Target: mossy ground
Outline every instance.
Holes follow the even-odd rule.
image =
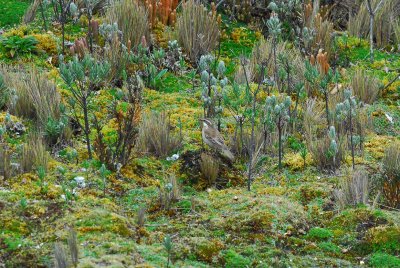
[[[333,208],[331,195],[340,178],[347,173],[352,163],[348,162],[336,175],[321,173],[312,166],[313,161],[309,155],[304,163],[296,148],[289,148],[285,153],[284,170],[279,173],[276,167],[276,157],[267,158],[265,167],[257,175],[250,192],[244,186],[245,163],[239,163],[235,168],[241,172],[242,179],[238,185],[219,190],[200,191],[188,182],[190,178],[180,172],[180,161],[173,162],[139,154],[129,165],[121,170],[122,177],[112,175],[107,180],[106,197],[100,187],[101,181],[97,171],[98,163],[89,166],[80,161],[85,154],[80,153],[78,161],[68,159],[68,148],[51,161],[45,180],[48,186],[47,192],[42,192],[35,173],[24,174],[0,183],[0,262],[7,267],[51,267],[53,263],[53,246],[58,240],[65,244],[67,235],[66,226],[72,226],[77,230],[80,253],[79,267],[166,267],[167,253],[163,244],[164,238],[168,233],[173,238],[172,267],[357,267],[363,263],[376,267],[399,267],[400,216],[398,212],[369,207],[350,208],[339,212]],[[184,146],[178,153],[200,150],[202,146],[198,119],[202,117],[203,110],[198,88],[193,89],[190,76],[168,73],[157,91],[146,89],[144,93],[144,110],[169,111],[172,126],[181,127],[184,134]],[[400,84],[395,83],[383,93],[384,98],[370,107],[374,128],[367,136],[364,155],[358,162],[373,170],[377,170],[379,161],[383,156],[385,145],[398,138],[400,130],[400,114],[397,103]],[[400,67],[399,53],[377,52],[375,64],[368,63],[368,44],[363,40],[350,39],[342,48],[342,59],[362,66],[386,83],[393,77],[393,73],[384,71],[385,67],[392,69]],[[237,59],[242,54],[248,55],[260,35],[245,24],[226,24],[219,54],[228,64],[228,74],[233,74]],[[37,55],[15,59],[11,63],[34,64],[48,70],[59,81],[56,70],[49,57],[56,57],[53,40],[59,39],[59,28],[48,34],[39,33],[34,26],[10,30],[15,34],[36,33],[43,51]],[[182,196],[167,213],[159,208],[159,190],[168,180],[169,174],[175,174],[181,184]],[[78,190],[77,199],[67,203],[60,197],[64,194],[59,182],[72,180],[78,175],[86,178],[87,187]],[[137,226],[137,213],[142,206],[147,208],[145,226]],[[69,38],[83,34],[79,26],[72,26],[73,34]],[[6,140],[8,144],[22,144],[24,137]],[[78,152],[84,152],[84,145],[77,140],[74,145]],[[1,15],[0,23],[12,24],[19,21],[9,21]],[[394,119],[394,124],[389,123],[384,113],[390,113]],[[62,176],[56,169],[61,165],[68,171]],[[347,71],[349,77],[355,67],[349,67]],[[17,13],[19,4],[13,3]],[[8,1],[3,1],[5,6],[10,6]],[[0,123],[5,115],[1,112]]]

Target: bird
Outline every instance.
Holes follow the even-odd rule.
[[[205,143],[210,147],[218,152],[223,156],[233,162],[235,158],[233,154],[226,145],[224,140],[222,136],[219,131],[215,128],[211,120],[206,118],[202,119],[199,120],[203,123],[202,132],[202,138]]]

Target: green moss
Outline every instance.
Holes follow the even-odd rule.
[[[370,259],[370,263],[372,267],[385,268],[391,268],[400,267],[400,258],[388,254],[382,253],[376,253],[372,255]]]
[[[368,239],[371,243],[375,251],[382,251],[393,254],[399,254],[400,252],[400,227],[378,227],[370,230],[368,235],[366,235],[370,238]]]
[[[325,240],[329,239],[333,237],[333,233],[331,230],[323,228],[317,227],[311,229],[310,230],[307,235],[307,239],[308,238],[312,240]]]
[[[250,267],[251,263],[252,262],[248,259],[235,252],[236,251],[229,249],[231,250],[227,250],[224,255],[225,263],[225,267],[228,268],[235,268]]]
[[[323,250],[329,253],[339,254],[341,251],[339,247],[333,243],[331,242],[322,242],[318,244],[318,247]]]

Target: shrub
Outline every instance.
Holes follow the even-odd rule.
[[[359,204],[363,204],[368,205],[368,200],[370,189],[370,185],[369,181],[368,174],[365,170],[356,170],[350,178],[344,178],[340,184],[339,189],[336,189],[334,193],[336,201],[339,207],[343,209],[347,206],[355,206]]]
[[[219,26],[216,12],[209,13],[205,7],[193,0],[190,0],[182,4],[182,12],[179,14],[176,25],[176,29],[178,41],[181,45],[192,62],[196,64],[202,54],[204,55],[210,52],[217,46],[220,35],[219,30]]]
[[[148,13],[145,7],[138,3],[138,1],[127,0],[123,0],[117,1],[114,0],[106,12],[105,20],[110,24],[117,23],[118,27],[123,33],[123,41],[126,46],[129,40],[134,47],[139,45],[141,41],[143,36],[144,36],[148,42],[150,39],[149,24],[148,17]]]
[[[20,167],[22,172],[30,172],[35,169],[39,167],[44,167],[42,168],[47,169],[49,159],[49,155],[43,142],[43,140],[39,134],[32,131],[27,137],[27,141],[22,147],[20,158]]]
[[[219,170],[219,164],[217,160],[212,156],[206,153],[202,153],[201,155],[200,168],[201,173],[203,178],[207,181],[208,185],[211,186],[215,185],[216,179],[218,178]]]
[[[396,208],[400,208],[400,143],[398,142],[392,144],[385,150],[385,154],[383,160],[382,160],[384,176],[383,190],[383,194],[385,198],[387,203],[391,206]]]
[[[373,76],[369,76],[366,71],[361,69],[357,69],[351,80],[351,85],[354,95],[361,101],[367,104],[372,104],[377,98],[380,90],[381,84],[379,79]]]
[[[170,154],[181,146],[181,137],[174,135],[171,131],[171,127],[169,121],[165,112],[159,113],[155,112],[151,112],[151,113],[144,115],[143,119],[140,125],[139,136],[139,140],[138,144],[141,149],[158,157],[164,157]]]

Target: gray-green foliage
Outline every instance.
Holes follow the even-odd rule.
[[[74,56],[73,60],[63,64],[62,56],[60,62],[60,74],[67,86],[71,94],[68,100],[69,105],[72,110],[71,113],[75,120],[85,132],[87,147],[89,158],[92,158],[90,139],[89,137],[90,131],[89,119],[90,111],[93,107],[91,104],[93,100],[95,90],[104,83],[104,80],[108,75],[111,66],[106,62],[99,62],[88,54],[81,60]],[[83,113],[83,123],[78,115],[80,108]]]
[[[289,113],[289,109],[291,105],[291,98],[288,96],[282,100],[280,100],[275,96],[269,96],[266,100],[266,114],[269,122],[273,122],[276,126],[278,130],[279,140],[279,168],[283,167],[282,166],[282,131],[285,124],[289,121],[290,117]]]
[[[204,109],[204,116],[209,118],[214,117],[218,117],[218,126],[220,129],[220,121],[223,110],[222,103],[223,98],[226,87],[228,84],[228,80],[225,75],[226,71],[226,67],[224,62],[222,61],[219,62],[216,69],[216,74],[214,74],[212,70],[215,63],[215,58],[211,55],[204,55],[200,57],[199,65],[199,69],[201,76],[202,97]]]
[[[357,113],[357,103],[355,97],[351,95],[351,90],[347,89],[344,92],[344,101],[340,103],[337,104],[336,109],[336,117],[339,122],[345,122],[346,127],[346,131],[349,132],[350,136],[350,142],[352,155],[353,167],[353,169],[355,165],[354,156],[354,147],[356,142],[361,140],[359,136],[355,137],[354,135],[353,137],[353,127],[354,123]]]

